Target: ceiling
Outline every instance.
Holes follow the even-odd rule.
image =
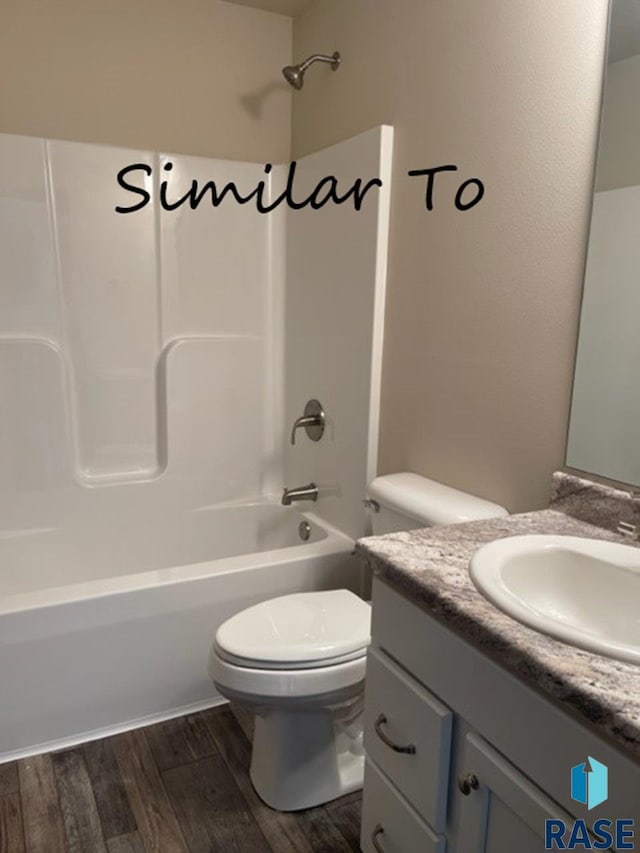
[[[612,0],[612,13],[609,50],[609,64],[635,55],[640,54],[640,0]]]
[[[228,2],[283,14],[288,16],[295,17],[303,11],[311,4],[312,0],[228,0]]]

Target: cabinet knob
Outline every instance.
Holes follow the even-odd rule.
[[[473,790],[477,790],[479,787],[479,781],[476,775],[470,771],[458,777],[458,787],[463,795],[468,796]]]
[[[380,845],[379,839],[384,833],[384,829],[382,824],[377,824],[374,829],[371,836],[371,840],[374,848],[379,853],[384,853],[383,849]]]
[[[380,714],[375,721],[374,728],[377,735],[383,743],[395,752],[412,755],[416,753],[416,748],[414,744],[402,745],[396,744],[384,731],[382,727],[387,723],[387,719],[384,714]]]

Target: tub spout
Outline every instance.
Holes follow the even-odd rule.
[[[295,501],[300,501],[304,500],[317,501],[318,497],[318,489],[315,483],[312,482],[307,485],[290,489],[284,489],[281,503],[286,506],[290,506]]]

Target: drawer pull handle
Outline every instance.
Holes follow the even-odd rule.
[[[479,781],[476,775],[471,772],[469,772],[462,775],[458,778],[458,785],[459,789],[463,795],[468,796],[472,790],[477,790],[479,787]]]
[[[384,714],[380,714],[375,722],[374,727],[376,733],[382,742],[395,752],[412,755],[416,753],[416,749],[415,745],[411,744],[403,746],[397,744],[389,738],[382,728],[387,722],[387,718]]]
[[[371,839],[373,846],[378,853],[384,853],[383,849],[380,845],[378,840],[380,836],[384,834],[384,829],[382,824],[377,824],[372,832]]]

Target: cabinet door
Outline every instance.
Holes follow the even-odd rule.
[[[460,816],[457,853],[539,853],[544,847],[545,819],[558,819],[571,822],[571,817],[504,758],[477,735],[468,732],[464,741],[462,770],[459,779]]]

